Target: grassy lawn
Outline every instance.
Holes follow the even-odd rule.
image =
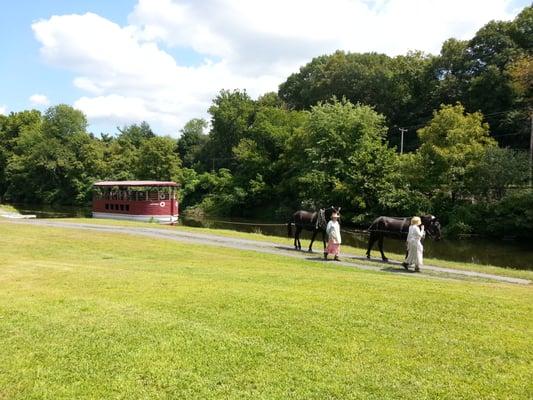
[[[247,399],[530,399],[533,395],[533,289],[524,286],[430,279],[366,271],[230,249],[185,245],[170,241],[65,229],[36,227],[0,222],[0,399]]]
[[[187,232],[212,234],[216,235],[276,243],[292,247],[293,243],[293,239],[266,235],[259,233],[248,233],[229,230],[192,227],[179,225],[173,226],[142,222],[113,220],[109,219],[77,218],[67,218],[63,219],[53,219],[57,221],[83,223],[99,225],[110,225],[175,230],[179,230]],[[441,267],[460,270],[475,271],[497,275],[528,279],[533,280],[533,271],[529,270],[521,270],[488,265],[450,261],[431,258],[424,258],[425,264]],[[366,249],[343,245],[342,249],[344,253],[352,254],[361,257],[365,256]],[[376,262],[377,258],[374,256],[374,261],[370,262],[363,260],[353,260],[355,262],[376,267],[386,267],[388,264]],[[404,254],[397,254],[388,251],[387,254],[391,260],[403,261]],[[321,240],[317,240],[314,251],[318,251],[321,247]],[[303,238],[302,243],[304,247],[308,245],[309,241]]]

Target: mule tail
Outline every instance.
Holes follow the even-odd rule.
[[[292,220],[289,220],[288,225],[287,223],[288,231],[288,237],[292,237],[292,224],[293,224]]]

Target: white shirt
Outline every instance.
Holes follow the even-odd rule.
[[[326,230],[327,236],[328,234],[328,239],[333,241],[335,243],[341,244],[340,224],[336,221],[330,220],[327,225]]]
[[[425,235],[425,231],[418,226],[416,225],[410,225],[408,234],[407,239],[407,241],[420,241]]]

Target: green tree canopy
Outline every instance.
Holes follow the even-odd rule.
[[[156,136],[145,140],[140,144],[139,153],[136,175],[139,179],[148,179],[168,181],[171,180],[179,180],[178,178],[180,173],[181,161],[178,155],[175,151],[176,145],[176,141],[169,137],[164,137]]]
[[[245,91],[236,90],[232,91],[222,90],[219,94],[213,101],[213,105],[208,109],[212,117],[211,122],[212,128],[209,137],[209,141],[206,146],[207,157],[211,163],[216,168],[228,166],[235,168],[233,149],[245,135],[253,119],[255,108],[254,102]]]
[[[9,158],[6,170],[6,176],[10,183],[6,194],[10,200],[40,203],[64,203],[68,204],[85,202],[89,195],[92,182],[103,173],[103,147],[90,135],[86,131],[87,123],[84,114],[64,104],[48,108],[42,119],[42,123],[32,123],[21,130],[20,135],[16,138],[12,156]]]
[[[425,190],[429,192],[435,190],[448,192],[452,198],[465,192],[465,178],[483,158],[488,148],[496,146],[496,142],[489,135],[489,126],[483,122],[483,117],[481,113],[466,113],[463,105],[457,104],[453,105],[443,105],[439,110],[435,112],[433,118],[428,125],[417,132],[422,143],[418,151],[421,172],[420,176],[424,178]]]
[[[144,121],[140,124],[135,124],[127,125],[122,128],[117,128],[121,134],[118,135],[118,139],[122,142],[129,142],[134,146],[138,148],[144,140],[152,138],[156,136],[147,122]]]
[[[321,103],[311,109],[305,132],[291,145],[300,147],[305,156],[300,159],[300,171],[294,186],[299,189],[304,203],[312,203],[315,207],[326,204],[337,204],[345,207],[348,212],[365,212],[368,207],[386,208],[388,196],[383,196],[384,192],[391,190],[391,176],[395,170],[395,155],[393,150],[388,147],[385,141],[386,129],[384,117],[376,112],[370,107],[362,105],[354,105],[346,100],[340,101],[334,100],[329,103]]]
[[[208,125],[204,119],[195,118],[187,122],[181,131],[181,135],[178,141],[177,146],[178,153],[183,163],[183,166],[188,168],[193,166],[195,162],[199,161],[202,150],[208,140],[208,135],[204,133]]]

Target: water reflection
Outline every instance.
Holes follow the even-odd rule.
[[[34,214],[38,218],[80,218],[91,217],[91,210],[89,207],[67,206],[32,205],[27,205],[11,204],[20,214]]]

